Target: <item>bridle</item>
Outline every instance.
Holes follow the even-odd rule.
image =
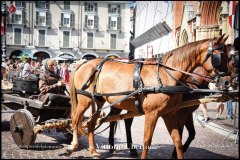
[[[220,45],[215,48],[213,48],[212,43],[212,38],[210,41],[209,49],[208,47],[208,52],[206,56],[201,65],[202,67],[203,65],[206,61],[207,61],[209,57],[211,57],[211,61],[215,75],[213,76],[214,78],[224,76],[226,76],[230,74],[229,70],[228,72],[221,72],[220,73],[219,68],[222,64],[222,54],[224,54],[224,50],[226,50],[226,46],[223,44]],[[216,55],[212,53],[216,50],[220,50],[221,52],[221,53]]]

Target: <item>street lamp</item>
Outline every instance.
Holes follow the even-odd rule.
[[[8,7],[5,1],[2,1],[2,10],[1,8],[2,15],[2,19],[4,27],[4,32],[3,34],[5,35],[2,35],[2,61],[4,61],[7,56],[6,55],[6,19],[8,15],[9,11],[8,13]]]

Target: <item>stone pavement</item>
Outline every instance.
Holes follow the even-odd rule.
[[[8,110],[2,110],[2,117],[1,124],[2,128],[1,135],[1,159],[13,159],[18,158],[25,159],[43,159],[41,158],[51,159],[84,158],[91,158],[87,149],[88,148],[87,137],[79,137],[80,148],[69,157],[65,155],[66,146],[70,144],[63,135],[62,133],[57,133],[55,130],[47,131],[37,135],[37,138],[33,148],[28,149],[21,149],[17,147],[12,138],[9,128],[9,120],[14,111]],[[185,158],[202,159],[239,159],[239,144],[234,143],[234,139],[228,138],[223,142],[224,136],[208,128],[197,120],[195,120],[196,136],[190,147],[186,153],[184,153]],[[108,151],[108,139],[109,129],[95,136],[95,139],[97,147],[97,151],[102,154],[102,158],[111,159],[120,159],[124,158],[131,159],[137,157],[131,157],[127,148],[126,147],[126,140],[124,122],[120,121],[117,129],[115,141],[117,153],[111,155]],[[152,140],[152,145],[147,158],[155,159],[165,158],[170,160],[173,147],[172,141],[161,118],[159,118]],[[134,118],[132,129],[133,145],[139,148],[138,150],[139,156],[136,158],[140,158],[141,150],[143,139],[144,116]],[[106,128],[108,124],[104,123],[96,132],[101,131]],[[185,141],[188,135],[188,134],[185,128],[183,135],[183,141]]]

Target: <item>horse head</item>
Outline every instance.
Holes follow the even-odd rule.
[[[207,70],[215,81],[217,86],[221,89],[225,90],[226,89],[230,86],[231,78],[230,73],[229,62],[228,49],[225,43],[226,39],[227,41],[228,36],[224,38],[224,37],[225,34],[217,38],[212,39],[208,39],[210,40],[204,42],[201,47],[201,52],[202,50],[203,54],[201,54],[201,66]]]
[[[217,84],[216,82],[217,87],[226,87],[221,89],[228,89],[230,87],[234,88],[232,89],[237,89],[239,83],[238,82],[238,71],[239,57],[239,53],[234,47],[232,44],[228,44],[227,47],[228,62],[229,66],[230,74],[229,76],[219,77],[221,78],[217,79]],[[231,82],[227,84],[224,83],[227,81]]]

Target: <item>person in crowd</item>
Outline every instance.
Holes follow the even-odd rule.
[[[228,119],[234,120],[233,119],[233,109],[232,100],[228,100],[230,101],[227,101],[227,114],[225,118]]]
[[[223,115],[222,114],[224,110],[224,103],[222,102],[218,102],[216,108],[217,112],[216,119],[225,119]]]
[[[4,61],[1,66],[1,80],[4,80],[4,77],[6,73],[6,71],[7,65]]]
[[[67,91],[69,92],[69,74],[68,65],[66,63],[62,63],[61,65],[60,74],[61,80],[63,80],[65,82]]]
[[[35,68],[31,65],[31,61],[32,61],[30,57],[26,57],[25,59],[25,63],[23,69],[21,73],[20,78],[27,80],[32,80],[37,79],[36,75],[34,73]]]
[[[44,103],[48,104],[51,103],[51,105],[69,105],[70,103],[70,97],[65,95],[65,92],[64,92],[66,88],[65,86],[65,82],[60,79],[60,75],[59,77],[54,71],[55,60],[46,58],[43,62],[43,72],[40,73],[39,80],[39,85],[40,93],[38,99]]]
[[[206,124],[210,119],[208,115],[207,106],[207,104],[206,103],[202,103],[202,105],[201,103],[199,107],[201,108],[201,109],[203,113],[204,119],[203,119]]]

